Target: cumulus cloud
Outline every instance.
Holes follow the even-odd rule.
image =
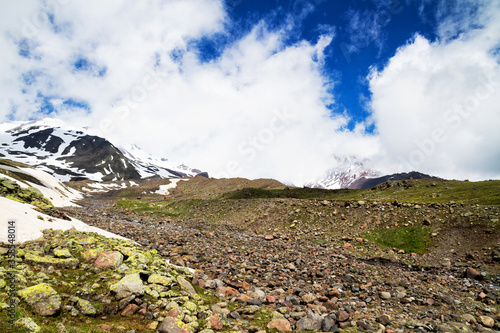
[[[441,37],[432,42],[417,34],[407,45],[400,47],[383,69],[373,68],[369,78],[369,86],[372,94],[371,109],[383,152],[379,158],[384,166],[397,165],[399,170],[418,170],[444,177],[479,179],[500,177],[500,133],[497,128],[500,121],[500,58],[499,54],[500,40],[500,4],[495,1],[483,1],[474,9],[474,16],[464,21],[459,14],[447,18],[438,28]]]
[[[293,19],[287,20],[284,27],[269,26],[265,21],[259,22],[239,39],[222,46],[221,53],[215,57],[205,58],[198,42],[205,39],[217,45],[218,38],[225,35],[228,21],[222,1],[198,0],[143,1],[117,0],[94,6],[82,1],[53,0],[48,2],[31,1],[22,6],[9,5],[3,12],[1,45],[7,56],[2,65],[5,70],[2,81],[0,114],[4,120],[38,118],[45,112],[76,125],[86,125],[118,144],[134,143],[152,153],[206,170],[218,177],[270,177],[299,185],[317,179],[329,168],[333,152],[352,154],[351,148],[357,149],[362,156],[374,153],[373,137],[365,137],[362,125],[355,132],[343,129],[349,120],[345,114],[333,115],[326,106],[336,102],[331,92],[335,84],[323,72],[324,53],[334,37],[330,30],[313,42],[300,40],[290,43]]]

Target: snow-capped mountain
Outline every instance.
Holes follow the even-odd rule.
[[[373,178],[378,177],[381,175],[379,171],[372,170],[366,166],[367,160],[361,160],[354,156],[349,156],[345,157],[333,156],[333,167],[327,171],[326,175],[314,182],[309,183],[305,185],[306,187],[317,188],[331,189],[350,188],[357,180],[364,178]]]
[[[171,178],[189,176],[193,176],[202,172],[196,169],[191,168],[183,164],[177,165],[164,158],[158,158],[146,152],[134,144],[130,144],[124,147],[120,147],[119,149],[123,154],[136,168],[140,173],[142,178],[151,176],[152,175],[158,175],[164,178]]]
[[[175,178],[196,175],[197,171],[183,166],[177,167],[160,159],[156,159],[137,148],[131,149],[120,149],[104,138],[94,135],[87,129],[70,127],[60,120],[49,118],[36,121],[4,123],[0,125],[0,157],[29,164],[52,174],[61,181],[88,179],[95,181],[104,181],[137,179],[157,175],[167,178]]]
[[[347,188],[348,189],[367,189],[378,185],[390,180],[394,181],[401,180],[416,179],[437,178],[432,176],[414,171],[406,173],[400,173],[387,175],[383,175],[378,171],[368,168],[369,160],[362,160],[354,156],[342,157],[334,156],[333,163],[334,167],[327,172],[326,176],[313,183],[306,184],[306,187],[316,188],[333,189]]]

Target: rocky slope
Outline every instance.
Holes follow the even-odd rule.
[[[169,207],[187,205],[180,215],[169,216],[168,201],[146,201],[150,208],[163,205],[164,214],[138,214],[129,209],[118,209],[112,197],[102,195],[98,200],[87,198],[85,210],[72,208],[68,212],[89,223],[133,239],[150,250],[155,250],[173,263],[196,269],[191,282],[216,296],[218,305],[210,307],[219,319],[213,318],[209,326],[212,331],[270,332],[274,331],[287,332],[312,330],[320,332],[491,332],[500,329],[498,312],[500,297],[498,218],[500,214],[499,206],[480,206],[455,204],[417,204],[393,202],[370,202],[292,199],[207,199],[195,202],[182,200]],[[428,229],[433,244],[420,254],[378,245],[366,239],[377,230],[389,228],[408,230],[423,227]]]
[[[137,243],[72,231],[46,231],[42,239],[23,244],[16,258],[18,327],[8,326],[6,304],[0,304],[0,327],[4,331],[25,332],[35,324],[47,332],[254,332],[292,332],[305,331],[328,332],[494,332],[500,329],[500,236],[499,229],[500,205],[483,203],[498,197],[498,186],[490,182],[479,184],[421,181],[392,182],[385,187],[369,191],[286,189],[266,180],[252,183],[255,188],[223,194],[242,180],[222,181],[199,178],[179,184],[168,199],[154,192],[160,185],[155,181],[145,181],[134,188],[93,194],[78,202],[82,207],[65,207],[63,212],[84,222],[131,239]],[[9,255],[4,248],[0,268],[0,287],[9,288],[7,268]],[[348,196],[384,196],[391,192],[392,200],[333,199]],[[429,196],[421,202],[406,201],[422,191],[441,192],[439,197]],[[9,303],[8,293],[1,293],[0,303]],[[450,194],[462,199],[465,203],[450,202]],[[480,188],[484,197],[472,192],[473,187]],[[202,182],[207,187],[207,191],[195,190]],[[456,196],[462,187],[467,196]],[[457,193],[448,194],[445,188],[450,188]],[[483,205],[471,204],[467,200],[479,202]],[[321,199],[307,198],[320,195]]]

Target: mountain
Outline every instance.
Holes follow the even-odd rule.
[[[28,164],[52,174],[61,181],[80,180],[88,179],[96,181],[126,180],[143,178],[155,175],[159,175],[165,178],[176,178],[196,175],[199,171],[182,165],[176,166],[168,161],[154,158],[137,147],[119,148],[106,139],[92,134],[87,128],[72,128],[60,120],[49,118],[36,121],[4,123],[0,125],[0,157]]]
[[[361,160],[354,156],[350,156],[344,157],[334,156],[333,163],[334,167],[327,171],[326,175],[314,182],[309,183],[304,186],[314,188],[332,189],[349,188],[351,185],[360,179],[365,178],[372,178],[381,176],[379,172],[372,170],[366,166],[367,160]]]
[[[354,156],[350,156],[344,157],[334,156],[334,167],[329,170],[325,176],[314,182],[304,185],[311,188],[336,189],[344,188],[349,189],[367,189],[378,185],[390,180],[399,180],[437,178],[429,175],[414,171],[407,173],[399,173],[387,175],[383,175],[378,171],[366,167],[370,160],[361,160]]]
[[[414,171],[407,173],[400,173],[388,175],[380,177],[372,178],[368,178],[362,177],[350,184],[350,189],[367,189],[389,181],[405,180],[414,179],[423,179],[434,178],[439,179],[429,175]]]
[[[163,158],[158,158],[146,152],[134,144],[129,144],[128,146],[118,148],[122,153],[136,168],[140,173],[142,178],[151,176],[152,175],[158,175],[164,178],[173,178],[189,176],[193,176],[201,173],[200,170],[191,168],[183,164],[176,165]]]

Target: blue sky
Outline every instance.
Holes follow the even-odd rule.
[[[299,185],[319,179],[346,157],[360,159],[369,167],[387,173],[415,170],[443,177],[477,179],[500,178],[500,137],[494,125],[500,123],[499,101],[500,53],[500,2],[493,0],[290,0],[151,0],[147,1],[115,0],[105,2],[52,0],[31,0],[20,2],[0,2],[0,46],[4,53],[0,66],[0,121],[27,120],[48,117],[61,118],[72,125],[88,127],[119,145],[133,143],[156,155],[206,170],[219,177],[269,177]]]

